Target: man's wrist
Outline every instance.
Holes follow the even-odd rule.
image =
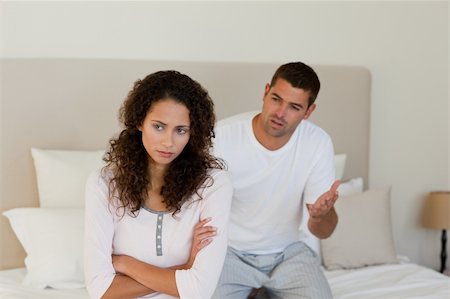
[[[318,216],[310,216],[310,220],[315,223],[319,223],[323,221],[328,219],[330,216],[333,210],[333,208],[329,210],[326,214]]]

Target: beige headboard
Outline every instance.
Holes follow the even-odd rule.
[[[187,74],[207,88],[215,104],[218,119],[241,112],[260,108],[264,87],[279,64],[157,61],[120,60],[54,59],[8,59],[0,61],[1,78],[0,133],[1,142],[0,157],[0,212],[16,207],[39,206],[38,198],[30,147],[53,149],[102,149],[106,147],[108,139],[118,131],[117,110],[135,80],[155,71],[165,69],[175,69]],[[368,70],[361,67],[327,66],[314,66],[323,85],[317,100],[318,107],[310,118],[325,129],[333,138],[336,153],[347,153],[347,161],[344,178],[362,176],[367,184],[369,153],[369,115],[371,78]],[[15,237],[5,217],[0,217],[0,269],[22,266],[25,253]]]

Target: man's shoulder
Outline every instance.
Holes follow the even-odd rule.
[[[215,127],[214,150],[217,156],[222,156],[221,152],[225,151],[224,148],[236,147],[239,142],[247,143],[250,135],[251,129],[251,123],[254,116],[260,112],[256,111],[252,111],[235,115],[221,120],[217,123]]]
[[[248,123],[255,115],[259,113],[259,111],[248,111],[250,112],[246,112],[238,114],[219,120],[216,125],[216,129],[229,128],[231,127],[243,125]]]
[[[331,138],[329,134],[322,128],[314,123],[308,120],[303,120],[300,127],[300,130],[297,130],[297,133],[306,137],[310,137],[316,139],[318,138],[324,140],[331,140]]]

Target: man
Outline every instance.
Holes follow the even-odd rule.
[[[316,107],[314,103],[320,88],[320,82],[314,70],[301,62],[287,63],[278,68],[270,83],[265,86],[262,111],[241,114],[221,121],[217,124],[214,153],[225,160],[232,177],[234,192],[229,225],[229,246],[224,266],[219,283],[213,298],[246,298],[255,289],[264,287],[267,298],[332,298],[331,291],[322,271],[317,256],[299,237],[299,226],[306,221],[310,232],[318,238],[326,238],[330,236],[337,224],[338,218],[333,206],[338,196],[336,189],[339,185],[339,181],[334,182],[334,153],[332,141],[326,132],[307,120]],[[302,213],[306,206],[309,213]]]

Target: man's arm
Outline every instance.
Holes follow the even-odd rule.
[[[311,232],[317,237],[321,239],[327,238],[331,235],[334,230],[336,226],[338,221],[338,217],[336,212],[334,208],[335,203],[338,198],[338,194],[337,189],[340,185],[340,181],[335,181],[331,187],[330,190],[321,195],[314,204],[308,204],[306,205],[308,209],[310,216],[308,223],[308,227]]]

